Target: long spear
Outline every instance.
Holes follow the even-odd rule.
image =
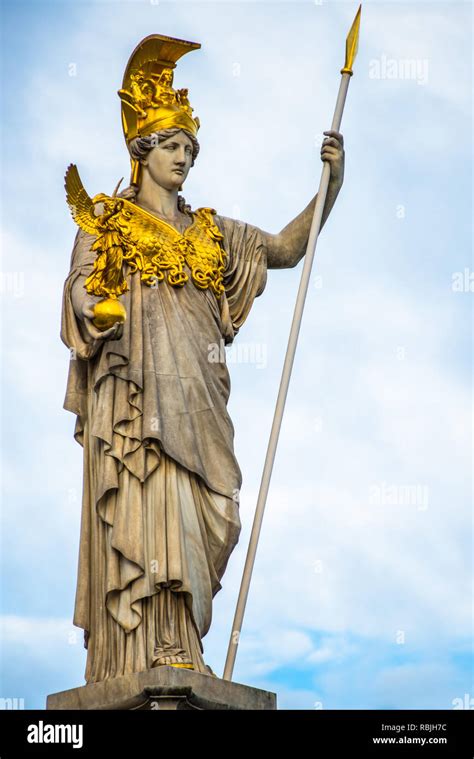
[[[224,670],[223,679],[231,681],[256,553],[278,440],[291,374],[309,281],[327,193],[330,176],[330,165],[325,161],[323,168],[307,245],[304,264],[287,349],[272,426],[248,550]],[[353,64],[358,47],[361,7],[360,5],[346,40],[346,54],[344,67],[341,71],[341,80],[331,130],[339,131]]]

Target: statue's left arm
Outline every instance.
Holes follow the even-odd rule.
[[[304,210],[288,224],[284,228],[279,234],[272,234],[262,231],[267,249],[267,265],[268,269],[294,268],[305,254],[317,196],[317,193]],[[323,133],[329,136],[323,141],[321,149],[321,160],[329,162],[331,171],[329,184],[321,224],[322,228],[330,213],[343,183],[344,173],[344,158],[343,135],[335,131],[328,131]]]

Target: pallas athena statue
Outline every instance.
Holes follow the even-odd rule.
[[[213,207],[192,208],[179,193],[199,153],[199,119],[193,116],[187,89],[173,89],[175,63],[186,53],[199,48],[200,44],[154,34],[142,40],[129,59],[119,94],[124,135],[133,168],[129,188],[89,198],[74,164],[66,173],[67,200],[78,228],[63,294],[61,337],[71,353],[64,408],[76,414],[74,437],[83,446],[83,491],[74,624],[83,629],[87,655],[85,681],[92,683],[165,665],[191,669],[210,676],[216,675],[204,661],[202,640],[212,624],[212,602],[240,533],[239,494],[243,477],[233,450],[234,427],[226,409],[231,385],[224,352],[217,347],[231,344],[266,285],[267,269],[294,267],[304,255],[316,198],[278,234],[270,234],[246,222],[219,215]],[[344,166],[342,135],[329,131],[321,146],[321,158],[331,164],[331,177],[323,217],[325,221],[342,186]]]

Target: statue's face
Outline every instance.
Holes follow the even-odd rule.
[[[144,162],[153,181],[165,188],[170,190],[179,188],[184,182],[189,172],[192,162],[192,156],[193,146],[191,141],[187,135],[181,131],[151,149]]]

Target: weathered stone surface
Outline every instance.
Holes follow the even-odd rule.
[[[277,708],[275,693],[195,672],[191,670],[167,666],[162,666],[150,670],[110,679],[48,695],[46,708],[50,710],[76,709],[83,710],[147,710],[161,709],[207,710],[271,710]]]

